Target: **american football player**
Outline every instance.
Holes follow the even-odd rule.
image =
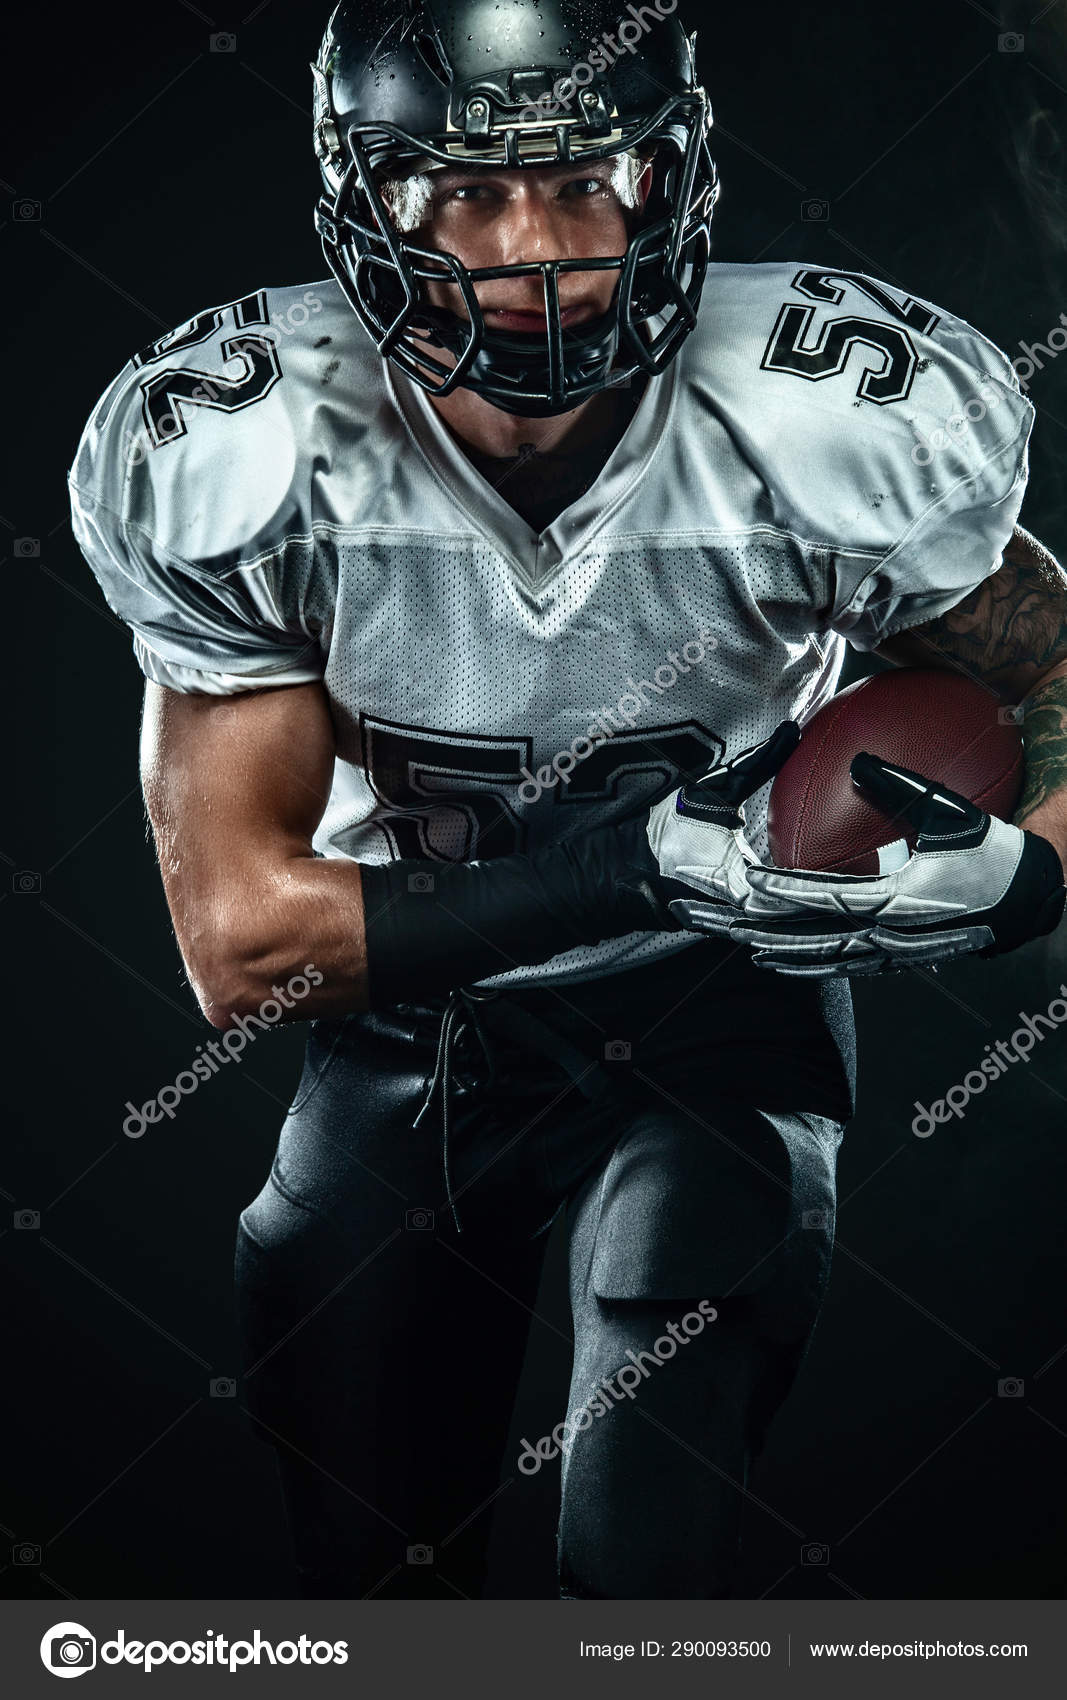
[[[342,0],[313,67],[325,282],[262,288],[203,312],[129,361],[93,411],[70,474],[75,533],[146,674],[142,775],[166,893],[189,982],[214,1027],[253,1021],[281,980],[315,966],[288,1018],[310,1021],[304,1070],[263,1188],[240,1216],[236,1268],[248,1411],[278,1460],[301,1587],[306,1597],[477,1596],[493,1501],[524,1478],[504,1449],[550,1224],[565,1216],[574,1340],[570,1388],[542,1389],[545,1436],[524,1436],[524,1458],[563,1454],[557,1565],[562,1598],[714,1598],[730,1593],[751,1466],[805,1355],[829,1273],[837,1151],[855,1100],[849,975],[1013,948],[1053,928],[1064,905],[1067,595],[1061,569],[1018,524],[1033,412],[1005,355],[959,317],[866,275],[798,263],[712,264],[709,233],[719,186],[693,41],[667,0],[625,9],[609,0]],[[972,810],[954,840],[937,775],[912,776],[925,834],[907,867],[870,884],[767,867],[766,792],[804,724],[835,691],[847,644],[900,661],[966,667],[1027,709],[1028,790],[1013,826]],[[617,1400],[603,1392],[631,1364],[641,1385]],[[908,783],[875,767],[872,786]]]

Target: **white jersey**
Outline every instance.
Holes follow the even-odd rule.
[[[630,814],[678,781],[762,739],[788,716],[804,722],[835,692],[847,640],[862,650],[949,609],[998,567],[1023,501],[1032,410],[1005,355],[963,321],[861,275],[778,263],[710,266],[698,325],[664,375],[651,379],[629,427],[593,485],[538,536],[463,455],[424,392],[379,357],[334,282],[258,293],[201,315],[130,362],[96,406],[70,475],[75,533],[112,609],[130,625],[144,675],[177,692],[225,693],[322,679],[338,736],[332,792],[313,847],[373,864],[399,857],[471,860],[527,850]],[[597,977],[692,944],[694,936],[639,932],[486,980],[489,986]],[[766,786],[747,807],[746,835],[766,857]]]

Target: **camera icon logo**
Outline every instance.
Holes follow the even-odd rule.
[[[408,876],[407,885],[409,893],[432,893],[435,887],[434,874],[426,872],[417,872]]]
[[[15,1543],[12,1549],[12,1564],[20,1566],[40,1566],[42,1558],[42,1550],[39,1544],[25,1542]]]
[[[829,1213],[826,1209],[817,1208],[802,1211],[802,1227],[807,1230],[825,1231],[829,1226]]]
[[[1022,723],[1024,717],[1021,705],[1006,705],[998,708],[997,713],[998,723],[1004,725],[1017,725]]]
[[[26,198],[21,198],[12,202],[12,214],[14,221],[20,223],[39,222],[41,218],[42,202]]]
[[[40,542],[38,538],[25,537],[15,538],[13,545],[13,553],[16,558],[27,559],[40,558]]]
[[[808,1566],[825,1566],[829,1564],[830,1554],[829,1546],[824,1543],[812,1542],[804,1544],[801,1548],[801,1564]]]
[[[997,1393],[999,1398],[1024,1398],[1025,1384],[1022,1378],[1008,1377],[997,1381]]]
[[[618,1040],[606,1042],[604,1049],[605,1060],[610,1062],[625,1061],[631,1060],[632,1048],[629,1042]]]
[[[828,222],[830,214],[830,206],[828,202],[819,198],[810,198],[801,203],[801,216],[803,222]]]
[[[1017,54],[1024,52],[1025,38],[1023,34],[1015,32],[1007,32],[998,35],[998,52]]]
[[[411,1231],[432,1231],[435,1224],[435,1213],[433,1209],[421,1208],[412,1208],[405,1211],[405,1227]]]
[[[236,35],[231,32],[218,32],[211,35],[209,40],[210,52],[220,54],[231,54],[236,52]]]
[[[96,1667],[96,1642],[94,1637],[83,1625],[73,1622],[62,1622],[51,1627],[43,1636],[40,1645],[41,1661],[53,1675],[63,1678],[77,1677]]]
[[[13,1218],[13,1225],[16,1230],[37,1230],[40,1226],[40,1214],[37,1210],[29,1209],[23,1209],[15,1212]]]
[[[236,1394],[236,1380],[229,1377],[212,1378],[209,1383],[209,1392],[211,1398],[234,1398]]]
[[[424,1543],[417,1543],[407,1547],[407,1563],[413,1565],[429,1565],[433,1563],[434,1557],[434,1550],[432,1546]]]
[[[38,872],[30,870],[22,870],[15,873],[12,877],[12,890],[17,895],[31,895],[40,894],[42,886],[41,876]]]

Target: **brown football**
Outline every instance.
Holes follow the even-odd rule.
[[[1010,819],[1020,800],[1024,775],[1023,742],[1011,708],[989,689],[962,673],[931,669],[895,668],[859,681],[838,694],[803,726],[801,741],[773,781],[768,812],[769,848],[774,865],[861,874],[881,872],[899,864],[914,846],[917,830],[903,814],[893,818],[874,805],[850,779],[852,756],[864,750],[938,781],[1006,821]]]

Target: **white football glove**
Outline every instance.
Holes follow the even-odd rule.
[[[648,841],[662,876],[688,885],[704,897],[675,897],[667,906],[679,926],[702,933],[726,935],[731,925],[751,910],[756,895],[746,877],[746,870],[761,866],[744,839],[741,804],[776,774],[800,741],[799,724],[788,720],[781,723],[770,737],[710,771],[698,781],[685,784],[651,809],[647,825]]]
[[[851,777],[887,814],[907,817],[920,828],[914,852],[903,866],[888,874],[860,876],[794,869],[780,871],[756,865],[745,870],[750,892],[745,915],[729,928],[730,936],[755,948],[754,963],[790,974],[816,976],[871,974],[918,966],[969,953],[994,957],[1053,930],[1063,915],[1065,896],[1063,868],[1055,847],[1043,837],[1004,822],[954,792],[920,775],[863,751],[851,761]]]

